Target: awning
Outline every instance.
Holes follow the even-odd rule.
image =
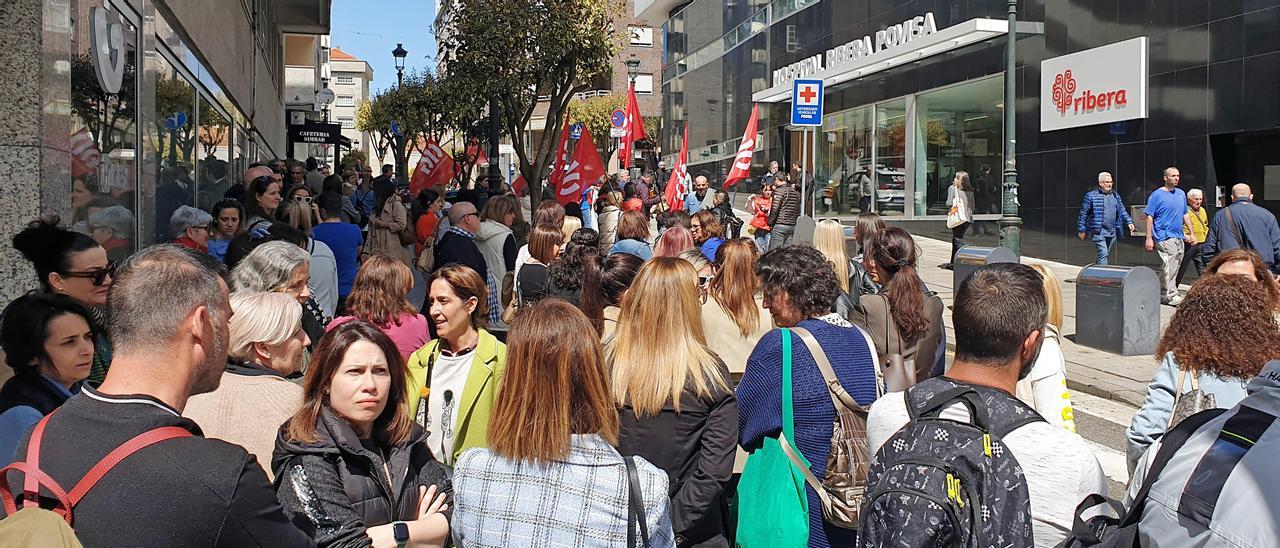
[[[822,79],[828,88],[878,72],[1007,34],[1008,24],[1007,20],[977,18],[942,29],[937,32],[916,38],[900,46],[865,56],[850,62],[826,69],[805,78]],[[771,103],[791,101],[792,83],[788,81],[753,94],[752,99],[756,102]],[[1039,22],[1018,22],[1016,31],[1021,34],[1043,34],[1044,24]]]

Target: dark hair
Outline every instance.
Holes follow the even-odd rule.
[[[554,226],[559,231],[563,226],[564,220],[566,213],[565,208],[554,200],[544,200],[539,205],[533,214],[533,221],[531,224],[535,226],[542,225]]]
[[[358,319],[341,324],[325,334],[316,345],[303,386],[303,401],[297,413],[285,424],[284,438],[296,442],[317,442],[317,423],[323,410],[328,404],[328,389],[351,345],[359,341],[366,341],[374,344],[382,351],[390,369],[391,385],[386,406],[382,412],[374,421],[371,432],[381,445],[391,447],[408,441],[413,429],[413,422],[407,407],[407,387],[408,371],[404,360],[394,342],[380,329],[371,323]]]
[[[395,184],[387,180],[382,180],[374,183],[373,188],[375,204],[371,212],[372,217],[380,216],[389,199],[396,196],[396,191]]]
[[[622,213],[617,226],[616,237],[618,241],[628,239],[632,239],[642,241],[647,241],[649,234],[648,220],[643,213],[636,211],[628,211]]]
[[[312,171],[318,169],[318,160],[314,157],[308,157],[305,161],[305,166],[307,171]]]
[[[382,175],[386,175],[394,172],[394,166],[391,164],[384,164],[381,168]]]
[[[54,214],[30,222],[27,227],[12,238],[12,246],[31,262],[36,271],[40,283],[45,291],[52,291],[48,278],[51,273],[64,272],[70,269],[72,256],[85,251],[102,247],[94,240],[85,234],[64,229],[59,226],[60,218]]]
[[[440,194],[434,190],[429,188],[427,189],[422,189],[416,197],[410,202],[410,218],[412,223],[416,225],[417,220],[428,211],[430,205],[440,198]]]
[[[700,222],[700,233],[704,241],[713,238],[723,238],[724,234],[724,230],[723,226],[715,215],[709,211],[700,211],[692,217]]]
[[[691,217],[685,210],[670,210],[658,215],[657,221],[659,232],[674,226],[681,226],[686,229],[690,229],[691,225]]]
[[[1200,277],[1187,293],[1171,319],[1158,345],[1156,355],[1160,359],[1172,352],[1180,369],[1208,373],[1222,379],[1248,379],[1257,375],[1267,361],[1280,357],[1280,329],[1275,316],[1275,308],[1268,301],[1263,288],[1243,275],[1223,274],[1211,274]]]
[[[882,284],[881,292],[887,299],[895,326],[904,345],[911,346],[928,330],[929,320],[923,313],[925,287],[917,272],[917,254],[915,242],[905,230],[897,227],[889,227],[872,235],[865,253],[873,259],[877,266],[889,274],[889,279]]]
[[[227,270],[233,270],[240,261],[260,245],[274,241],[283,241],[305,249],[308,237],[302,231],[286,223],[280,222],[273,222],[266,227],[252,232],[244,232],[230,241],[223,262]]]
[[[54,319],[66,314],[79,315],[85,320],[93,334],[97,336],[97,327],[87,308],[63,294],[32,292],[13,300],[3,311],[3,322],[0,326],[0,346],[4,351],[6,363],[13,369],[16,375],[35,373],[39,367],[34,362],[48,358],[44,348],[44,343],[48,336],[48,325]]]
[[[766,300],[780,292],[788,294],[792,304],[807,318],[822,316],[830,312],[841,291],[833,266],[821,252],[809,245],[792,245],[771,250],[760,257],[756,266],[756,273],[760,280]]]
[[[558,259],[549,266],[549,275],[552,283],[560,289],[570,291],[583,287],[583,277],[588,269],[599,269],[599,234],[594,230],[587,228],[580,228],[573,233],[561,253]],[[595,262],[590,261],[594,256]]]
[[[1047,316],[1047,304],[1041,275],[1029,266],[1015,263],[996,263],[979,268],[960,284],[955,300],[953,315],[956,346],[956,359],[988,366],[1002,366],[1017,356],[1026,337],[1034,330],[1042,329]]]
[[[272,184],[278,184],[270,175],[257,177],[249,182],[249,190],[245,195],[246,200],[244,201],[245,212],[248,217],[256,216],[270,220],[270,216],[262,209],[257,197],[266,194]]]
[[[623,193],[624,199],[630,199],[636,197],[637,192],[635,183],[631,182],[627,182],[623,187]]]
[[[335,218],[340,215],[343,207],[342,203],[342,194],[327,190],[320,194],[317,201],[319,208],[324,215],[330,218]]]
[[[324,178],[322,185],[321,193],[328,192],[335,192],[341,195],[344,182],[344,178],[340,175],[334,174]]]
[[[229,318],[230,308],[221,280],[225,280],[227,270],[210,255],[172,244],[163,244],[145,248],[126,259],[115,275],[108,297],[109,308],[113,312],[108,320],[109,336],[117,356],[129,351],[152,350],[167,344],[183,320],[197,307],[206,306],[212,316],[225,322]]]
[[[229,209],[235,209],[239,215],[241,224],[240,229],[242,230],[246,228],[244,225],[245,219],[245,214],[243,205],[237,200],[233,198],[225,198],[219,200],[212,205],[209,212],[216,222],[222,210]]]
[[[620,306],[622,296],[631,285],[639,270],[644,263],[644,260],[630,253],[615,253],[610,255],[603,261],[601,269],[601,292],[605,306]]]
[[[528,247],[531,257],[545,264],[549,264],[554,261],[556,249],[563,241],[563,235],[560,229],[550,225],[535,225],[530,231],[528,241]]]

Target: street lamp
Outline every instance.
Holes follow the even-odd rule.
[[[1016,42],[1017,0],[1007,0],[1007,16],[1008,26],[1006,38],[1006,61],[1004,103],[1004,156],[1005,162],[1003,176],[1002,216],[999,222],[1001,229],[1000,244],[1010,249],[1017,255],[1021,255],[1021,229],[1023,222],[1019,215],[1018,190],[1016,163],[1016,90],[1015,86],[1016,68]]]
[[[397,79],[398,85],[402,85],[402,78],[405,60],[409,52],[402,47],[402,43],[398,43],[396,48],[392,52],[392,54],[395,59],[395,65],[397,72]]]
[[[633,87],[638,73],[638,68],[641,62],[632,54],[629,59],[625,61],[625,65],[627,66],[630,83]]]

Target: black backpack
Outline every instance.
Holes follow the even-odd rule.
[[[886,441],[878,451],[869,470],[864,507],[861,516],[859,545],[863,547],[984,546],[1034,546],[1029,496],[1023,472],[1013,454],[1003,445],[1001,438],[1021,426],[1045,420],[1032,409],[1009,394],[994,389],[957,383],[943,377],[921,382],[904,392],[911,421]],[[961,403],[968,408],[972,423],[941,418],[939,414],[953,403]]]

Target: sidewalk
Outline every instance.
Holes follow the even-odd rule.
[[[1074,342],[1076,330],[1076,285],[1065,281],[1074,279],[1082,267],[1024,257],[1023,264],[1043,264],[1049,266],[1063,283],[1064,319],[1062,348],[1066,363],[1068,388],[1134,406],[1141,406],[1147,387],[1158,364],[1153,356],[1121,356],[1079,345]],[[919,264],[921,276],[930,289],[937,292],[950,312],[954,295],[952,272],[937,267],[948,261],[951,250],[950,242],[913,235],[920,250]],[[944,314],[949,346],[954,348],[954,331],[951,313]],[[1175,309],[1168,306],[1160,306],[1162,332],[1167,325]]]

